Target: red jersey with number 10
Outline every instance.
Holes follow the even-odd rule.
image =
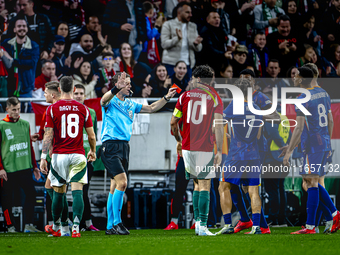
[[[47,108],[46,115],[46,128],[54,128],[53,154],[70,154],[74,153],[81,154],[85,155],[85,151],[83,145],[83,128],[93,127],[93,125],[90,113],[86,106],[74,100],[60,100]]]
[[[216,93],[209,89],[209,85],[204,88],[197,88],[183,93],[179,98],[176,105],[175,110],[173,115],[177,117],[182,117],[183,122],[182,143],[182,149],[186,150],[195,151],[213,152],[212,130],[214,117],[215,113],[223,114],[223,106]],[[201,106],[206,100],[206,112],[204,112],[204,107]]]

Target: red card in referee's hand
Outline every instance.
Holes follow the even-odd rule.
[[[182,89],[175,84],[173,84],[171,88],[176,88],[176,91],[179,95],[181,93]]]

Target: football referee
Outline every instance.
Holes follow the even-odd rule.
[[[121,216],[121,211],[123,203],[123,196],[127,186],[127,181],[129,157],[129,142],[132,132],[132,126],[135,113],[152,113],[161,109],[176,93],[176,88],[170,89],[166,96],[150,105],[143,105],[133,101],[128,98],[131,94],[131,81],[129,75],[124,72],[119,76],[117,73],[112,81],[117,82],[112,90],[105,93],[101,100],[103,116],[103,124],[101,138],[103,144],[101,148],[98,152],[111,179],[111,185],[107,205],[107,210],[108,218],[106,234],[111,235],[119,234],[120,235],[128,235],[129,232],[122,223]]]

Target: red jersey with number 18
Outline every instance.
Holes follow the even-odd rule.
[[[213,152],[212,130],[214,117],[215,113],[223,114],[223,106],[216,93],[209,89],[209,85],[204,88],[198,88],[185,92],[179,97],[173,115],[177,117],[182,117],[183,122],[182,143],[182,150]],[[206,101],[206,109],[202,106]]]
[[[85,151],[83,145],[83,128],[93,127],[91,116],[88,108],[84,105],[74,100],[60,100],[54,104],[48,107],[46,114],[46,123],[45,128],[54,128],[53,154],[73,154],[71,153],[81,154],[85,155]]]

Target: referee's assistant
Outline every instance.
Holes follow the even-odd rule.
[[[129,75],[124,72],[119,76],[117,73],[112,81],[117,82],[113,89],[105,93],[101,100],[101,104],[103,108],[103,124],[101,138],[103,144],[99,152],[103,163],[111,179],[111,184],[110,191],[107,203],[107,210],[108,218],[106,234],[111,235],[119,234],[120,235],[128,235],[129,232],[122,223],[121,218],[121,211],[123,203],[123,195],[127,186],[127,180],[129,157],[129,142],[132,132],[132,126],[135,113],[152,113],[157,111],[163,107],[176,93],[176,88],[171,88],[166,96],[150,105],[145,105],[139,104],[129,99],[131,91],[131,81]]]

